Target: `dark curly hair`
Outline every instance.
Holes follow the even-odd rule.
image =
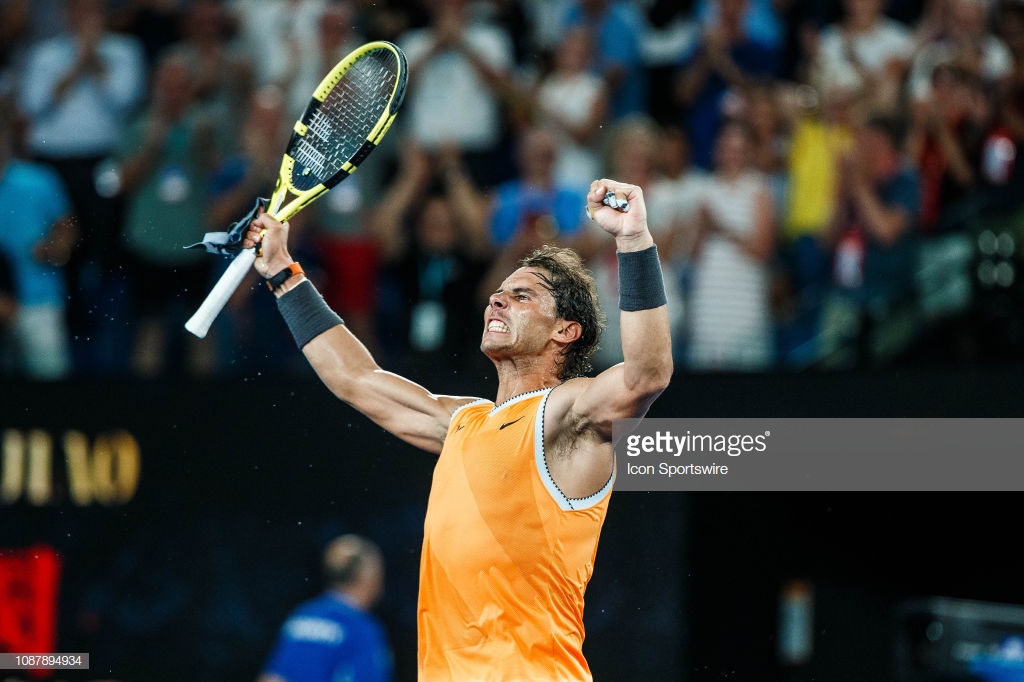
[[[580,338],[566,346],[558,374],[560,379],[565,380],[585,375],[592,370],[591,358],[597,349],[604,323],[604,316],[599,306],[595,282],[593,276],[577,253],[571,249],[544,245],[522,259],[519,266],[546,270],[549,275],[539,274],[542,284],[553,296],[557,315],[562,319],[578,322],[582,328]]]

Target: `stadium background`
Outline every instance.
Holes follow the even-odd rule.
[[[379,610],[393,640],[399,681],[414,678],[416,576],[432,459],[388,436],[333,398],[307,371],[264,291],[251,292],[251,336],[230,336],[226,317],[217,349],[219,373],[190,376],[180,356],[149,379],[133,374],[129,348],[139,320],[128,294],[153,284],[153,272],[126,284],[123,245],[111,237],[115,249],[89,243],[108,263],[117,297],[104,292],[77,329],[111,332],[116,342],[94,333],[75,335],[76,361],[88,357],[68,378],[37,382],[0,369],[0,648],[15,648],[52,625],[56,651],[91,653],[89,674],[55,673],[43,679],[233,682],[254,678],[288,609],[319,590],[318,551],[335,533],[358,532],[374,538],[387,554],[388,593]],[[951,645],[957,638],[990,645],[1024,633],[1019,493],[821,493],[614,493],[588,596],[586,651],[598,681],[693,680],[872,682],[966,679],[964,662]],[[910,345],[871,363],[737,374],[691,371],[683,364],[651,417],[1019,417],[1021,410],[1024,280],[1019,277],[1023,236],[1020,163],[1005,192],[1014,200],[1008,211],[972,214],[953,230],[954,259],[932,262],[939,308],[952,297],[952,313],[924,321]],[[385,364],[439,392],[491,395],[494,384],[487,362],[447,364],[449,355],[415,355],[401,343]],[[118,29],[145,38],[149,63],[175,36],[161,9],[221,6],[215,2],[148,3],[114,0],[110,7],[155,10]],[[796,580],[813,589],[810,657],[793,664],[778,653],[793,634],[788,587]],[[1,47],[0,92],[13,94],[30,41],[53,37],[63,28],[53,23]],[[786,17],[791,38],[806,19],[821,28],[842,18],[841,0],[791,1]],[[701,1],[636,1],[649,17],[689,31]],[[180,342],[183,288],[174,272],[160,279],[169,295],[157,308]],[[406,28],[427,24],[423,2],[355,2],[364,12],[412,13]],[[938,2],[891,0],[888,14],[913,29]],[[536,27],[561,39],[554,24],[521,25],[512,16],[518,61],[533,55],[524,30]],[[399,130],[359,177],[394,169]],[[654,87],[651,112],[680,125],[669,88]],[[682,62],[669,60],[645,66],[656,85],[676,76]],[[565,7],[569,0],[473,3],[503,9]],[[792,78],[803,64],[795,39],[780,47]],[[62,1],[0,2],[58,16]],[[934,598],[970,600],[960,618],[937,613],[951,604]],[[503,129],[499,157],[510,163],[515,135]],[[45,560],[59,562],[58,580],[46,584]],[[1015,607],[1007,611],[979,608],[974,601]],[[1009,284],[993,283],[994,274],[1009,271]],[[259,9],[271,2],[233,3]]]
[[[61,559],[57,650],[91,653],[90,677],[59,673],[49,679],[252,680],[288,608],[318,591],[318,553],[324,542],[340,531],[363,532],[382,544],[388,563],[388,593],[379,610],[393,636],[399,679],[414,679],[416,570],[432,459],[390,437],[329,395],[317,382],[253,378],[244,382],[70,382],[58,385],[6,384],[0,400],[5,467],[11,466],[12,433],[41,433],[52,442],[51,488],[34,501],[29,491],[1,506],[0,548],[51,546]],[[938,596],[1024,604],[1018,496],[1012,493],[615,493],[588,595],[586,650],[598,680],[911,680],[897,668],[897,643],[910,634],[898,624],[899,606],[911,598]],[[862,375],[678,376],[651,416],[863,416],[905,418],[920,416],[1016,416],[1021,370],[995,367],[966,370],[905,370]],[[78,504],[70,492],[64,443],[67,432],[79,432],[95,447],[129,433],[138,446],[139,478],[130,498]],[[813,655],[802,665],[784,665],[777,652],[781,592],[794,578],[811,582],[815,592]],[[462,377],[431,376],[425,367],[423,381],[466,386]]]

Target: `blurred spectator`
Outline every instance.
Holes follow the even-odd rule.
[[[210,346],[180,333],[181,327],[208,292],[211,261],[204,251],[182,248],[202,239],[209,177],[213,164],[212,126],[195,104],[194,62],[184,52],[172,51],[161,57],[154,74],[151,100],[147,109],[128,129],[121,142],[120,165],[126,201],[125,243],[131,257],[134,307],[133,318],[137,323],[131,367],[139,376],[153,376],[169,370],[199,372],[207,369]]]
[[[10,326],[15,373],[33,379],[61,379],[70,375],[72,368],[70,341],[65,319],[67,290],[63,268],[69,260],[77,234],[70,201],[60,179],[50,167],[14,158],[12,147],[13,109],[7,102],[0,100],[0,201],[13,211],[3,227],[3,238],[0,242],[0,256],[10,268],[11,288],[0,294],[0,334]]]
[[[586,187],[601,175],[598,150],[600,135],[608,113],[608,92],[605,81],[588,70],[592,51],[590,35],[586,29],[577,27],[568,31],[554,52],[554,68],[540,80],[535,95],[534,125],[551,129],[558,138],[558,153],[554,171],[555,180],[559,183]]]
[[[982,146],[988,121],[977,121],[972,115],[971,87],[968,81],[977,78],[951,63],[941,63],[932,70],[932,82],[926,96],[913,102],[907,149],[921,176],[921,209],[918,225],[923,234],[934,234],[950,224],[941,220],[948,207],[963,199],[976,186]]]
[[[20,105],[28,118],[27,152],[37,159],[53,166],[62,177],[79,220],[80,237],[68,266],[70,331],[74,340],[75,365],[88,372],[108,370],[120,362],[113,344],[101,343],[106,302],[119,297],[113,275],[121,260],[119,202],[112,196],[117,191],[97,181],[102,162],[114,152],[127,122],[144,95],[147,76],[140,43],[132,37],[114,34],[106,30],[107,14],[104,0],[68,0],[65,6],[68,30],[33,47],[27,57],[21,81]]]
[[[664,278],[674,350],[682,347],[684,311],[680,275],[676,267],[676,240],[681,245],[692,232],[692,222],[696,216],[696,194],[705,188],[698,179],[695,184],[687,186],[686,174],[672,178],[666,176],[665,153],[673,148],[664,142],[662,128],[646,115],[634,114],[619,121],[613,129],[609,146],[608,175],[641,187],[648,212],[648,227],[657,244]],[[579,249],[581,253],[588,255],[603,311],[617,309],[619,295],[615,252],[602,239],[596,245],[582,245]],[[603,341],[595,356],[595,364],[605,368],[623,360],[617,316],[609,315],[602,335]],[[673,158],[674,172],[678,173],[685,160]],[[593,239],[597,230],[590,228],[587,235]],[[686,153],[677,147],[676,152]]]
[[[838,80],[844,83],[856,78],[870,98],[874,109],[892,112],[899,108],[904,78],[908,69],[914,45],[910,30],[904,25],[885,16],[883,12],[883,0],[843,0],[844,16],[839,23],[830,24],[822,30],[808,57],[814,61],[815,82],[827,82]]]
[[[1002,40],[990,31],[989,0],[948,0],[943,25],[915,52],[908,77],[908,86],[910,98],[917,101],[928,99],[930,89],[935,85],[934,70],[941,65],[950,65],[989,86],[996,86],[1009,76],[1013,62],[1012,55]]]
[[[10,82],[16,75],[29,48],[42,41],[55,37],[66,30],[64,0],[3,0],[0,4],[0,91],[6,93],[15,87],[15,83]]]
[[[331,542],[323,554],[323,572],[326,589],[320,596],[302,604],[288,618],[281,630],[280,636],[257,682],[389,682],[393,676],[393,659],[387,633],[383,625],[370,611],[384,592],[384,559],[379,547],[367,539],[354,535],[344,535]]]
[[[11,86],[9,82],[11,75],[10,71],[11,65],[15,58],[15,52],[22,46],[19,42],[26,30],[30,13],[30,0],[14,0],[0,3],[0,96],[6,96]]]
[[[582,27],[593,37],[595,46],[591,69],[603,78],[610,94],[610,119],[615,120],[632,113],[646,112],[648,104],[648,85],[641,45],[645,23],[634,3],[617,0],[575,0],[568,7],[563,22],[562,34],[575,27]]]
[[[517,177],[502,184],[494,191],[490,209],[490,241],[495,248],[504,249],[517,240],[527,239],[531,244],[515,250],[514,261],[518,260],[544,242],[570,242],[581,234],[585,219],[584,205],[589,184],[560,182],[554,171],[560,151],[556,138],[550,131],[540,128],[524,130],[519,137],[517,150],[518,170]]]
[[[774,341],[769,295],[769,264],[774,255],[775,218],[769,186],[763,174],[754,168],[751,156],[752,135],[748,123],[730,120],[723,127],[716,141],[714,171],[708,184],[700,214],[701,239],[698,247],[689,308],[689,367],[700,370],[757,371],[770,369],[774,362]]]
[[[471,21],[482,22],[496,26],[506,33],[512,41],[514,58],[517,69],[534,67],[539,56],[529,36],[527,11],[520,0],[471,0],[469,7]]]
[[[585,208],[588,186],[597,176],[583,184],[571,184],[558,181],[554,173],[559,152],[556,139],[550,130],[539,128],[521,131],[517,148],[518,172],[516,177],[499,185],[490,197],[489,239],[495,255],[481,286],[479,301],[483,303],[521,259],[545,243],[574,246],[587,234]]]
[[[781,89],[772,81],[760,81],[751,84],[742,94],[742,110],[738,115],[750,124],[752,136],[752,146],[751,153],[754,167],[764,174],[770,185],[775,206],[775,215],[781,215],[788,190],[788,179],[786,171],[786,161],[788,154],[791,130],[781,102]]]
[[[386,40],[397,43],[399,37],[410,28],[412,11],[407,0],[352,0],[357,10],[355,25],[357,32],[373,39]]]
[[[645,193],[652,233],[657,233],[659,250],[666,265],[666,289],[675,309],[670,312],[673,335],[673,355],[678,366],[685,366],[688,343],[688,299],[692,285],[693,269],[700,237],[699,226],[700,209],[703,204],[709,178],[708,173],[692,164],[688,138],[680,127],[670,125],[662,129],[656,155],[656,173]]]
[[[709,169],[712,163],[714,141],[730,97],[734,98],[757,77],[774,77],[778,68],[778,56],[775,50],[752,39],[745,31],[744,19],[747,0],[718,0],[717,23],[708,25],[700,43],[684,63],[676,84],[678,98],[686,113],[686,128],[693,146],[693,161],[702,168]]]
[[[842,0],[784,0],[780,3],[776,1],[777,13],[784,24],[783,33],[786,38],[780,50],[780,65],[778,75],[785,80],[808,83],[813,79],[809,74],[819,40],[820,32],[823,27],[836,22],[842,17]]]
[[[253,59],[255,86],[273,84],[282,89],[288,98],[290,117],[298,120],[308,103],[312,87],[304,89],[294,86],[297,78],[308,68],[315,70],[319,65],[319,24],[328,0],[232,0],[230,7],[246,52]]]
[[[137,38],[143,46],[148,70],[152,70],[164,50],[182,41],[182,19],[191,0],[121,0],[111,6],[110,28],[119,33],[130,34]]]
[[[1018,206],[1023,198],[1018,189],[1024,186],[1024,164],[1016,162],[1024,150],[1024,5],[1010,0],[1000,4],[998,17],[1001,35],[1013,58],[1013,67],[1009,77],[997,93],[997,112],[996,119],[1002,129],[1003,136],[1008,136],[1013,146],[995,141],[985,156],[986,175],[997,178],[1005,176],[1001,183],[1011,190],[1005,194],[1010,203]]]
[[[470,18],[467,0],[429,0],[430,22],[428,26],[407,32],[400,37],[399,44],[406,52],[410,70],[409,86],[402,121],[412,140],[431,153],[447,145],[456,145],[463,153],[465,162],[473,178],[484,188],[491,188],[511,174],[502,155],[505,130],[501,97],[506,93],[514,64],[514,55],[511,37],[501,28]]]
[[[564,34],[563,21],[569,8],[575,0],[520,0],[527,20],[527,41],[539,54],[542,61],[554,53]]]
[[[781,271],[777,281],[780,360],[788,366],[804,366],[816,360],[821,308],[831,279],[831,246],[830,231],[837,202],[840,160],[852,150],[857,123],[857,105],[861,96],[852,79],[850,83],[834,82],[821,84],[819,91],[807,86],[794,89],[787,96],[789,103],[782,108],[791,120],[792,133],[786,164],[788,187],[778,250]]]
[[[742,15],[744,30],[751,39],[774,50],[778,50],[782,48],[784,37],[784,26],[778,11],[793,0],[749,0]],[[713,0],[698,0],[696,12],[699,19],[703,24],[713,24],[717,23],[718,4]]]
[[[676,0],[652,0],[646,3],[644,16],[646,20],[641,45],[648,81],[651,85],[648,96],[648,113],[658,124],[675,124],[682,119],[683,113],[679,107],[671,87],[660,87],[660,84],[671,82],[680,64],[692,51],[701,34],[700,24],[693,14],[693,2]]]
[[[852,152],[841,160],[838,188],[839,202],[832,227],[835,301],[847,308],[832,306],[832,312],[838,310],[847,319],[852,314],[852,327],[856,342],[854,359],[859,365],[873,360],[876,327],[894,314],[894,310],[913,301],[913,235],[920,214],[921,190],[919,174],[904,153],[906,122],[900,117],[874,114],[859,131]],[[830,318],[825,324],[832,325],[835,318]]]
[[[658,214],[648,216],[659,235],[659,249],[664,250],[681,277],[685,276],[682,270],[688,270],[695,251],[699,215],[709,177],[706,172],[692,164],[689,141],[683,130],[677,126],[667,126],[662,129],[656,152],[656,173],[644,197],[649,209],[653,206]]]
[[[196,101],[207,108],[217,127],[216,137],[218,152],[227,152],[238,136],[238,121],[243,119],[246,106],[254,89],[253,56],[244,50],[242,43],[236,38],[237,30],[234,18],[228,12],[224,0],[191,0],[182,19],[183,42],[177,48],[188,53],[196,65],[196,71],[193,75]]]
[[[751,136],[751,152],[752,168],[761,173],[768,186],[772,202],[772,215],[777,218],[784,215],[789,183],[787,160],[791,138],[791,117],[784,112],[783,85],[770,80],[760,80],[752,83],[740,93],[735,117],[744,121],[749,125]],[[768,264],[770,269],[769,297],[772,317],[778,320],[780,309],[780,289],[776,272],[778,265],[777,250]],[[776,334],[776,350],[780,336]],[[779,226],[773,222],[773,231]]]
[[[432,362],[444,357],[454,364],[476,360],[479,343],[479,316],[482,310],[476,295],[483,271],[491,252],[486,230],[486,204],[474,185],[454,147],[445,147],[431,155],[415,145],[407,144],[404,149],[399,173],[379,202],[374,218],[374,228],[380,241],[383,270],[381,280],[382,296],[380,341],[383,351],[398,363],[414,362],[425,353],[434,351]]]

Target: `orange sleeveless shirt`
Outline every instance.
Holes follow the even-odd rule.
[[[546,467],[543,446],[543,409],[551,388],[516,397],[499,406],[482,399],[456,409],[434,472],[424,527],[418,611],[419,682],[576,682],[593,679],[582,653],[584,593],[592,573],[601,528],[605,517],[614,476],[600,491],[585,499],[569,499],[558,490]]]

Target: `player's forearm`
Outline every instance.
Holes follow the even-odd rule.
[[[639,311],[624,311],[620,313],[621,341],[624,361],[623,366],[624,371],[623,376],[626,390],[632,393],[652,397],[658,395],[669,384],[673,371],[670,327],[667,306],[663,305],[657,308]]]
[[[302,347],[302,351],[307,360],[328,389],[339,398],[358,407],[360,382],[380,369],[363,343],[342,323],[327,330],[315,337]]]
[[[299,348],[326,387],[336,396],[388,431],[416,446],[431,452],[438,452],[445,434],[448,414],[438,400],[422,388],[403,378],[381,369],[365,346],[344,324],[343,320],[332,311],[310,281],[300,274],[287,279],[277,290],[278,307]]]
[[[279,309],[297,345],[321,380],[334,395],[359,409],[363,409],[365,400],[360,394],[366,392],[367,379],[380,369],[367,348],[344,324],[343,320],[331,310],[311,282],[301,274],[288,279],[275,292]]]
[[[656,395],[667,386],[673,371],[670,328],[664,282],[657,250],[648,230],[629,238],[621,236],[616,238],[619,268],[619,298],[621,341],[624,363],[624,383],[627,391],[643,395]]]

